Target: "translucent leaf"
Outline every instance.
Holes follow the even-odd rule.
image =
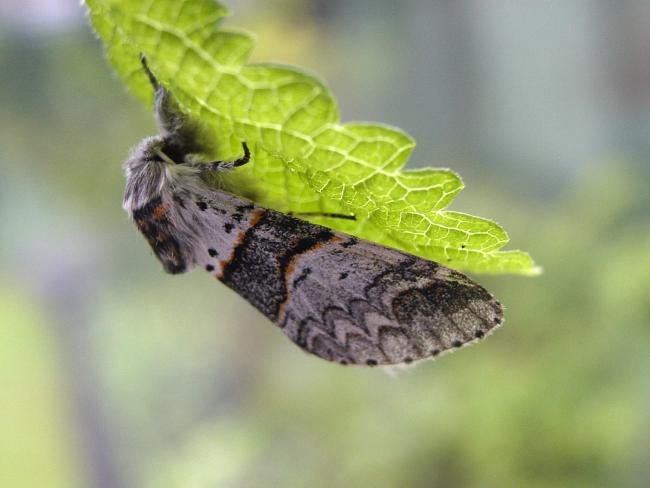
[[[326,86],[312,76],[290,67],[267,64],[245,64],[255,44],[250,34],[219,27],[228,10],[213,0],[87,0],[90,20],[105,45],[110,62],[134,94],[150,105],[152,97],[151,88],[139,64],[139,52],[146,55],[152,70],[177,99],[182,109],[204,127],[204,137],[219,142],[212,156],[224,159],[238,156],[244,139],[251,148],[255,163],[241,167],[227,182],[229,191],[253,197],[258,203],[283,211],[355,214],[357,221],[327,218],[311,219],[327,226],[410,252],[455,268],[478,272],[536,274],[538,269],[526,252],[499,250],[509,241],[506,232],[493,221],[445,209],[464,187],[460,177],[449,169],[403,170],[415,144],[412,138],[399,129],[376,123],[341,123],[336,102]]]

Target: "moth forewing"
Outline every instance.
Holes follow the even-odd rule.
[[[283,330],[288,337],[307,352],[340,364],[381,365],[402,364],[436,356],[483,337],[503,321],[502,307],[486,290],[461,273],[406,253],[363,240],[260,206],[244,198],[213,187],[208,181],[209,172],[226,171],[249,161],[249,151],[244,143],[244,157],[232,162],[198,163],[196,155],[202,147],[169,93],[145,67],[156,91],[156,115],[161,135],[144,139],[124,164],[127,180],[124,205],[168,273],[182,273],[199,265],[238,293]]]

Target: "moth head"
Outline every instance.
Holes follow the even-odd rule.
[[[127,181],[123,205],[129,211],[140,207],[159,194],[168,182],[169,167],[176,164],[164,152],[164,138],[160,136],[152,136],[144,139],[133,149],[128,159],[124,162],[123,167]]]
[[[163,137],[159,136],[152,136],[144,139],[132,150],[129,158],[125,161],[124,166],[125,171],[134,170],[150,165],[159,165],[164,166],[168,164],[176,164],[165,152],[165,141]]]

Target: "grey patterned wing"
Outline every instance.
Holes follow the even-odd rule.
[[[436,356],[444,351],[456,348],[486,335],[503,321],[502,306],[486,290],[462,274],[440,265],[399,251],[361,240],[270,210],[260,209],[258,216],[240,238],[230,257],[223,262],[218,278],[243,296],[273,321],[297,344],[306,351],[328,360],[344,364],[383,365],[405,363]]]

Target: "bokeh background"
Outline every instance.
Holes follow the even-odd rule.
[[[103,59],[102,48],[85,23],[83,8],[69,0],[3,0],[0,4],[0,487],[362,487],[647,486],[650,475],[650,10],[646,1],[577,1],[285,0],[226,1],[235,11],[229,24],[256,32],[260,43],[254,58],[296,64],[321,75],[338,96],[344,120],[376,120],[403,127],[419,141],[410,166],[448,166],[462,174],[467,186],[452,208],[496,219],[511,233],[511,248],[527,249],[546,270],[540,278],[476,276],[507,306],[506,326],[479,345],[396,374],[331,365],[302,353],[240,298],[201,272],[173,277],[166,275],[120,207],[123,184],[120,164],[136,141],[155,131],[151,114],[125,91]]]

